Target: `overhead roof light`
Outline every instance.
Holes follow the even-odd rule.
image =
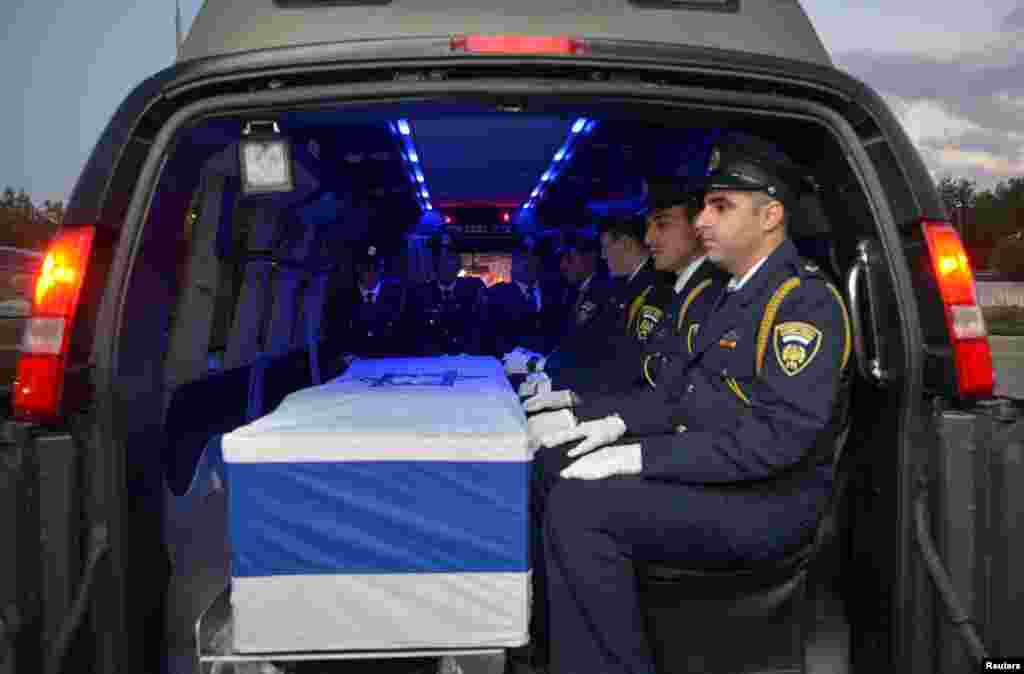
[[[527,209],[534,207],[545,189],[553,183],[560,173],[564,173],[567,164],[575,154],[574,149],[579,140],[581,132],[590,132],[596,125],[596,121],[583,117],[578,117],[571,126],[570,133],[565,143],[555,154],[551,164],[540,177],[540,181],[531,193],[530,197],[522,208]]]
[[[424,211],[433,210],[429,198],[429,192],[426,187],[425,178],[419,164],[420,160],[413,141],[411,124],[405,119],[400,119],[388,125],[398,137],[399,145],[405,148],[405,152],[401,152],[401,156],[406,164],[406,168],[418,202]]]

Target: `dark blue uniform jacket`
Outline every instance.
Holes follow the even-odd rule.
[[[837,410],[841,405],[840,376],[850,358],[850,324],[841,296],[816,266],[802,259],[787,239],[739,291],[727,295],[721,282],[715,287],[716,309],[688,314],[685,327],[687,358],[677,360],[663,374],[657,388],[639,394],[590,397],[574,410],[581,421],[619,414],[628,426],[625,441],[641,441],[644,477],[694,484],[770,481],[812,463],[825,468],[814,473],[831,481],[831,467],[824,456],[811,457],[831,428]],[[787,284],[789,293],[772,309],[777,290]]]

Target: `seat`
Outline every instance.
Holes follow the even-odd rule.
[[[844,458],[842,451],[847,435],[846,430],[837,437],[833,464],[835,471],[832,491],[814,534],[807,543],[784,558],[735,569],[707,569],[685,568],[662,564],[638,563],[636,571],[647,628],[659,673],[682,674],[686,672],[737,672],[750,665],[750,652],[736,646],[741,641],[760,639],[763,643],[757,658],[771,658],[771,664],[757,661],[759,668],[772,667],[772,671],[806,672],[807,642],[816,620],[813,573],[815,560],[833,538],[849,472],[849,460]],[[784,645],[784,652],[772,651]]]
[[[184,494],[192,482],[203,452],[211,437],[229,432],[246,423],[252,365],[248,365],[210,374],[201,379],[188,383],[174,390],[168,409],[166,420],[167,445],[164,459],[168,485],[174,495]]]

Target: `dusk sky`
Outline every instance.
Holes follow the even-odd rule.
[[[975,178],[983,189],[1011,176],[1024,176],[1024,65],[1024,4],[1019,0],[802,0],[837,66],[870,84],[890,102],[936,177],[948,174]],[[0,51],[5,95],[0,106],[0,184],[26,189],[39,204],[44,199],[67,199],[81,168],[116,107],[138,82],[174,62],[174,0],[126,1],[0,0],[0,23],[4,31]],[[201,5],[201,0],[180,0],[186,30]]]

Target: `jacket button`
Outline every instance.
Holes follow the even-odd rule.
[[[689,384],[687,387],[687,393],[693,393],[695,389],[695,387],[693,384]]]
[[[687,432],[687,427],[684,425],[680,425],[676,426],[675,431],[677,434],[681,434]]]

